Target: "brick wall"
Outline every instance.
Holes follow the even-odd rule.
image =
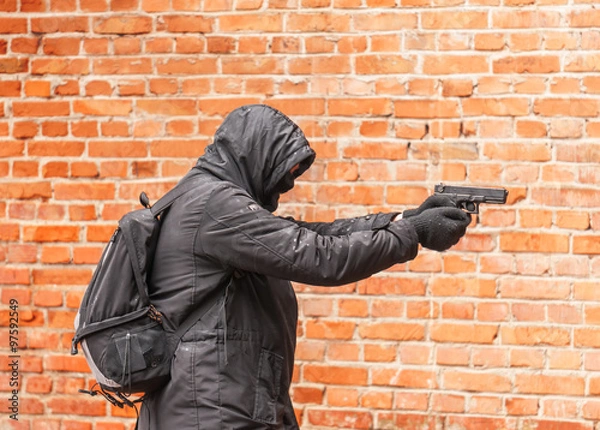
[[[280,212],[311,220],[325,220],[383,210],[399,210],[419,204],[438,182],[508,187],[509,205],[487,206],[460,244],[447,253],[422,252],[414,261],[355,284],[329,289],[297,285],[301,314],[293,396],[303,428],[502,429],[593,429],[600,416],[600,256],[600,143],[600,53],[600,13],[589,0],[0,0],[0,404],[2,429],[122,430],[132,428],[131,414],[75,393],[92,382],[83,357],[68,355],[74,315],[100,253],[121,215],[135,207],[141,189],[156,199],[190,168],[228,112],[242,104],[260,102],[278,107],[302,125],[320,159],[293,192]],[[18,352],[19,422],[8,417],[11,396],[10,305],[19,304]]]

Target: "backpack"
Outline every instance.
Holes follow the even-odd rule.
[[[143,394],[135,402],[143,400],[143,396],[164,385],[169,380],[171,361],[178,342],[188,329],[206,313],[223,293],[221,289],[215,289],[206,300],[191,313],[175,331],[164,329],[161,313],[150,303],[147,280],[151,269],[161,227],[160,215],[167,210],[176,199],[194,188],[200,180],[188,180],[180,183],[151,207],[145,193],[140,194],[140,201],[145,208],[132,211],[121,218],[115,231],[105,248],[83,297],[75,322],[75,334],[72,341],[71,355],[79,353],[76,345],[80,344],[88,364],[100,388],[80,391],[92,395],[102,394],[111,404],[119,407],[135,405],[128,397],[133,393]]]

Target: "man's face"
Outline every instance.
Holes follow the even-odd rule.
[[[300,164],[298,163],[290,169],[290,173],[295,177],[297,177],[295,173],[299,170],[300,166]]]
[[[274,190],[278,194],[283,194],[291,190],[294,186],[294,181],[297,176],[299,172],[300,164],[296,164],[296,165],[292,167],[284,177],[279,181]]]

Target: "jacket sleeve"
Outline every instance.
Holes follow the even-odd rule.
[[[197,235],[196,251],[241,270],[314,285],[331,286],[340,285],[360,280],[396,264],[413,259],[418,252],[418,238],[413,226],[402,221],[390,223],[384,228],[352,232],[344,235],[325,235],[304,227],[292,221],[274,215],[259,206],[253,199],[240,189],[225,185],[216,189],[207,201]]]
[[[291,217],[287,217],[286,219],[296,223],[300,226],[314,231],[320,234],[327,235],[341,235],[348,234],[353,232],[386,228],[390,223],[392,218],[399,213],[380,213],[376,214],[346,219],[339,219],[332,222],[307,222],[295,220]]]

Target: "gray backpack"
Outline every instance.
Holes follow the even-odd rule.
[[[115,232],[106,246],[84,295],[75,322],[75,335],[72,341],[71,354],[76,355],[80,345],[100,389],[80,390],[81,392],[93,395],[101,394],[116,407],[135,406],[128,396],[133,393],[141,395],[135,402],[143,400],[143,396],[162,386],[169,380],[171,361],[178,342],[188,329],[204,315],[223,293],[218,288],[198,307],[191,313],[176,331],[167,331],[163,325],[162,316],[150,301],[147,279],[151,269],[161,227],[161,216],[175,200],[198,185],[199,180],[188,180],[180,183],[151,207],[145,193],[140,194],[140,201],[146,208],[132,211],[122,217]]]

